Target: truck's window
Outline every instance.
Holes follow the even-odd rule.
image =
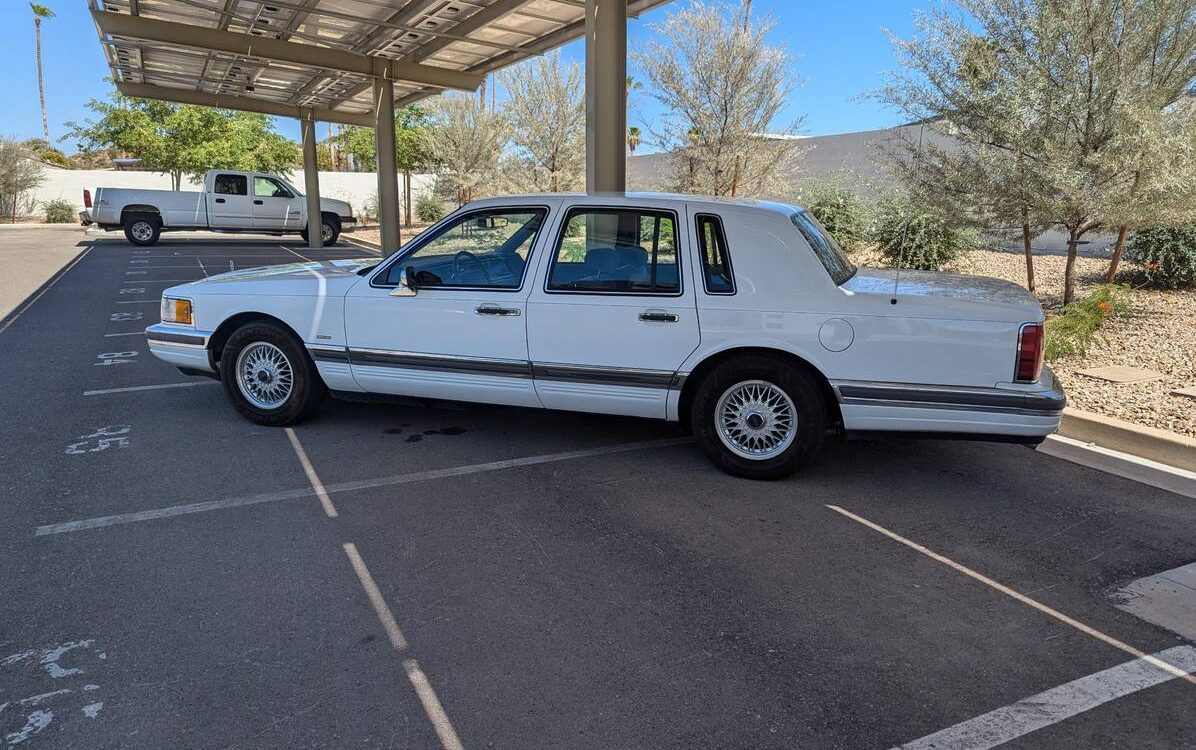
[[[615,209],[578,207],[567,214],[549,275],[547,290],[557,292],[652,294],[676,295],[681,293],[680,263],[677,249],[676,222],[674,213],[647,209]]]
[[[792,215],[791,220],[803,236],[836,285],[841,285],[855,275],[856,268],[832,237],[812,215],[803,210]]]
[[[269,177],[259,176],[254,176],[254,195],[257,197],[267,197],[290,198],[294,197],[291,192],[279,181]]]
[[[704,267],[704,281],[706,292],[710,294],[734,294],[735,290],[733,276],[725,236],[720,217],[708,214],[699,214],[696,218],[698,241]]]
[[[384,284],[397,285],[408,267],[413,267],[420,288],[475,288],[516,290],[521,286],[530,252],[547,213],[544,208],[522,208],[484,209],[464,215],[442,227],[426,240],[421,236],[416,247],[393,263],[386,272]]]
[[[215,177],[214,184],[214,192],[218,194],[233,195],[238,195],[243,196],[247,195],[247,179],[245,175],[219,174]]]

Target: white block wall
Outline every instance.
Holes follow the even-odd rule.
[[[73,203],[79,209],[83,208],[82,191],[89,188],[94,193],[97,187],[114,187],[170,190],[172,186],[169,174],[138,171],[92,170],[68,170],[51,167],[43,167],[43,184],[33,192],[39,209],[44,202],[62,198]],[[377,178],[374,172],[330,172],[320,171],[319,176],[321,196],[345,200],[352,204],[355,215],[359,215],[365,203],[377,193]],[[418,174],[412,177],[413,201],[433,189],[435,179],[433,175]],[[305,183],[303,170],[295,170],[287,179],[302,191]],[[182,190],[199,190],[199,185],[189,185],[184,181]],[[400,201],[403,201],[401,174],[399,180]]]

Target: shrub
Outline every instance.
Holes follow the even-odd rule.
[[[846,252],[853,252],[858,249],[867,236],[867,221],[865,207],[854,190],[844,184],[835,182],[812,184],[802,197],[801,203],[823,226]]]
[[[77,220],[77,209],[73,203],[64,199],[56,199],[44,203],[43,207],[45,211],[46,223],[70,223]]]
[[[51,147],[47,147],[40,150],[37,155],[43,162],[68,169],[72,168],[72,163],[64,153],[58,149]]]
[[[362,218],[368,221],[376,221],[379,217],[379,203],[378,192],[375,190],[364,202],[362,208]]]
[[[1154,285],[1167,288],[1176,288],[1196,284],[1196,224],[1177,227],[1146,227],[1135,231],[1126,245],[1127,258],[1145,267],[1148,282]]]
[[[426,194],[417,198],[416,205],[416,213],[420,221],[427,223],[433,223],[440,220],[446,214],[443,202],[437,196]]]
[[[1063,356],[1085,354],[1095,338],[1098,329],[1108,318],[1123,314],[1128,310],[1128,300],[1130,293],[1127,288],[1115,285],[1102,285],[1093,290],[1090,294],[1067,305],[1062,312],[1046,321],[1046,341],[1044,357],[1048,361],[1053,361]]]
[[[877,211],[874,240],[881,255],[889,265],[920,270],[942,270],[946,265],[960,257],[976,241],[972,232],[954,226],[916,204],[912,206],[899,199],[891,198],[882,202]]]

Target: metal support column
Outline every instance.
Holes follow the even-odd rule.
[[[385,257],[397,251],[401,242],[398,179],[395,148],[394,90],[389,68],[379,72],[374,78],[374,89],[375,139],[377,160],[378,208],[381,236],[381,251]]]
[[[312,249],[320,249],[322,245],[321,217],[318,169],[316,123],[311,114],[307,112],[301,120],[303,156],[306,199],[306,211],[308,219],[308,246]]]
[[[586,0],[585,40],[586,39],[586,185],[587,193],[608,192],[624,192],[626,187],[626,0]]]

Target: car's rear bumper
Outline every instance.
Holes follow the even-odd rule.
[[[186,371],[214,374],[216,370],[212,365],[207,344],[212,332],[200,331],[189,328],[164,324],[156,324],[147,328],[145,332],[148,348],[155,357]]]
[[[340,217],[341,231],[344,232],[350,232],[354,231],[357,225],[358,221],[356,217]]]
[[[954,437],[974,436],[978,439],[1007,438],[1021,443],[1040,440],[1058,429],[1066,402],[1064,391],[1050,370],[1045,367],[1040,381],[1032,386],[996,388],[967,388],[898,384],[866,383],[845,381],[832,384],[839,399],[845,429],[848,433],[869,432],[910,433],[926,435],[941,434]]]

